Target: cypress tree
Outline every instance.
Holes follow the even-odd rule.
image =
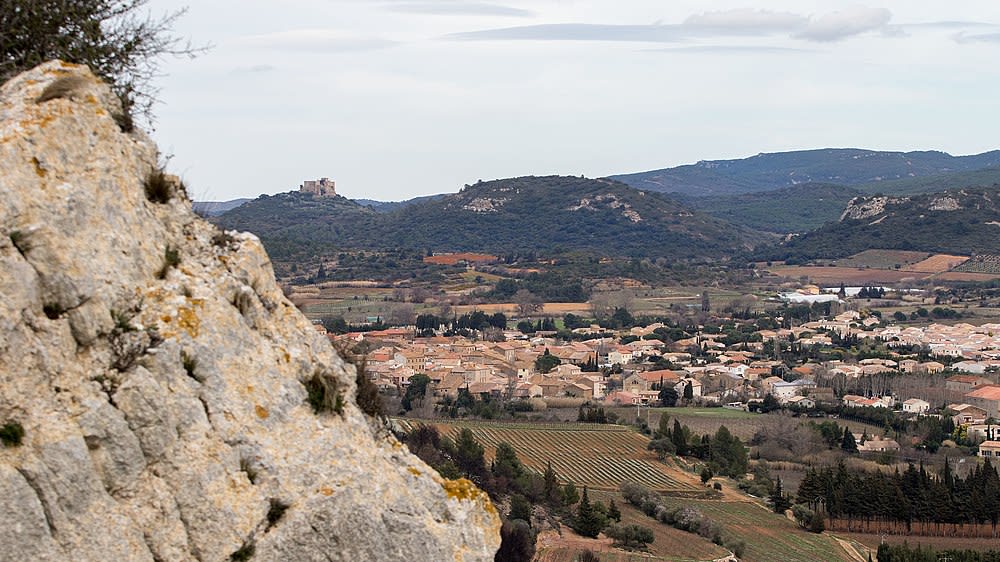
[[[677,455],[682,456],[687,454],[688,449],[684,432],[679,421],[675,418],[671,438],[675,446]]]
[[[841,443],[841,448],[845,451],[852,453],[856,453],[858,450],[856,441],[854,437],[849,428],[850,427],[845,427],[843,437]]]
[[[595,538],[599,535],[601,531],[606,525],[607,521],[604,515],[589,502],[587,486],[584,486],[582,497],[578,506],[573,522],[573,529],[579,534],[586,537]]]

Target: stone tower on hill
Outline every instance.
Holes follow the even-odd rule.
[[[306,180],[300,187],[300,192],[313,194],[314,196],[323,197],[331,197],[336,196],[335,186],[335,182],[325,177],[318,180]]]

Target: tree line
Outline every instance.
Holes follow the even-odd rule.
[[[905,471],[889,473],[859,474],[849,473],[842,461],[836,468],[830,467],[820,470],[813,468],[808,470],[797,491],[797,502],[809,505],[815,511],[823,510],[829,518],[900,524],[910,533],[915,522],[926,524],[991,524],[995,536],[1000,514],[1000,476],[987,458],[982,465],[977,465],[966,478],[956,477],[947,459],[940,475],[931,475],[922,464],[918,467],[911,463]]]

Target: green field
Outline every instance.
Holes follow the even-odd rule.
[[[740,559],[749,562],[787,562],[848,561],[852,559],[841,546],[828,534],[813,534],[799,528],[795,523],[780,515],[774,514],[760,504],[749,502],[722,501],[667,498],[667,503],[680,504],[698,509],[714,520],[723,525],[725,534],[744,540],[747,547],[744,557]]]
[[[658,427],[661,415],[666,415],[670,417],[672,425],[674,419],[687,426],[696,434],[714,434],[718,429],[720,425],[725,425],[731,433],[745,441],[752,437],[757,430],[768,424],[777,423],[777,416],[772,415],[752,413],[743,411],[723,408],[702,408],[684,407],[680,408],[639,408],[639,417],[652,428]],[[636,416],[636,408],[621,407],[608,409],[624,420],[634,420]]]

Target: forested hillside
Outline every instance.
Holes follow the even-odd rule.
[[[216,219],[222,227],[250,231],[260,236],[272,256],[282,259],[349,249],[397,249],[441,252],[476,251],[495,253],[583,251],[600,256],[668,257],[680,259],[724,257],[750,249],[767,236],[690,209],[661,194],[639,191],[613,180],[558,176],[526,177],[482,182],[463,188],[459,193],[420,200],[390,213],[380,213],[343,197],[315,198],[308,194],[292,193],[260,197]]]
[[[678,197],[686,205],[716,217],[757,230],[779,233],[799,233],[806,232],[838,219],[849,201],[863,193],[855,188],[831,184],[809,183],[766,192],[750,193],[713,197]]]
[[[825,226],[773,248],[763,250],[757,254],[760,259],[802,261],[819,258],[840,258],[871,248],[920,251],[969,255],[976,253],[995,254],[1000,252],[1000,188],[951,191],[900,198],[868,196],[855,199],[848,207],[842,220]]]

